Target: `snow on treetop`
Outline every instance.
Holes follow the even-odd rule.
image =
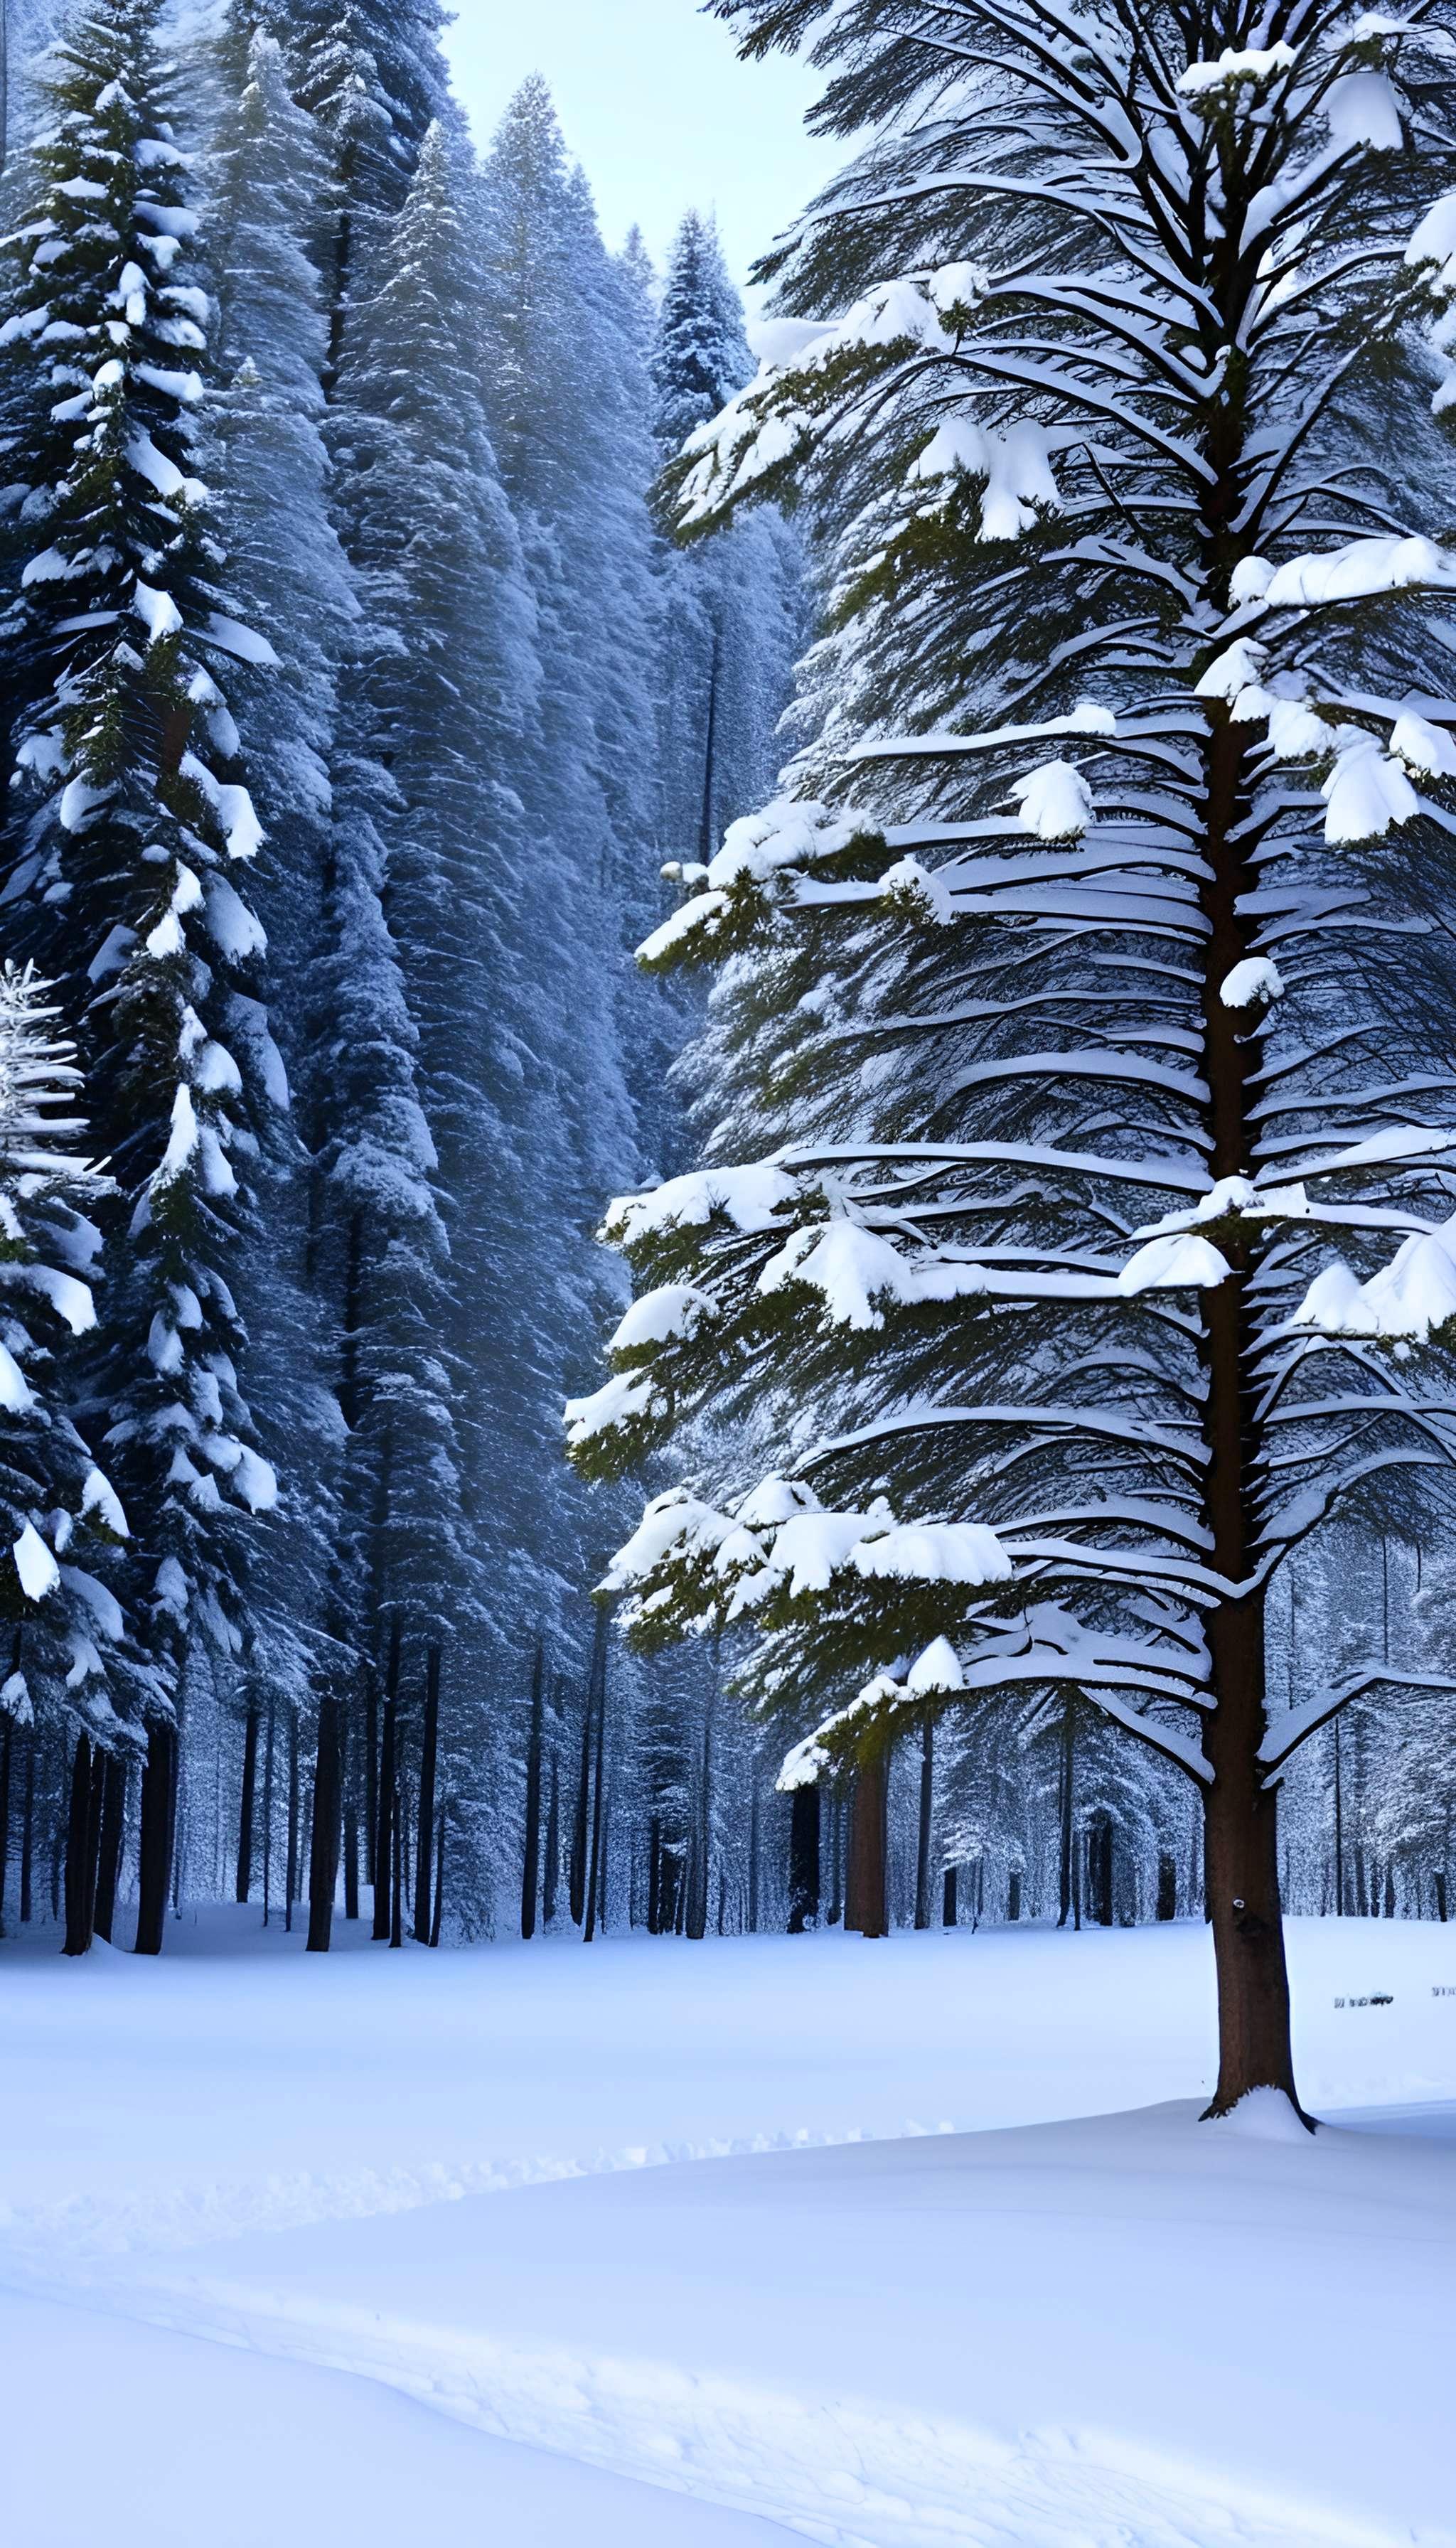
[[[720,1212],[744,1234],[770,1229],[797,1191],[796,1180],[773,1159],[739,1167],[702,1169],[679,1176],[644,1194],[615,1198],[601,1226],[603,1237],[626,1249],[675,1227],[704,1227]]]
[[[1410,269],[1426,268],[1425,285],[1432,299],[1442,306],[1456,295],[1456,193],[1439,198],[1418,224],[1408,244],[1405,261]]]
[[[1394,151],[1404,149],[1406,136],[1396,95],[1384,71],[1363,68],[1336,79],[1324,94],[1322,105],[1333,147],[1341,151],[1364,148]]]
[[[1298,57],[1294,49],[1282,41],[1267,49],[1237,50],[1226,47],[1217,59],[1193,62],[1180,75],[1176,84],[1180,93],[1196,98],[1229,93],[1241,87],[1262,87],[1295,67]]]
[[[1362,1285],[1342,1259],[1336,1259],[1315,1279],[1290,1323],[1334,1334],[1422,1341],[1456,1318],[1456,1217],[1433,1231],[1417,1233],[1405,1240],[1392,1262]]]
[[[907,1678],[906,1688],[913,1695],[948,1693],[963,1687],[963,1673],[954,1648],[945,1636],[935,1639],[916,1660]]]

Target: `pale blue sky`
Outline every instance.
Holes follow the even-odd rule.
[[[820,86],[816,75],[796,59],[740,64],[728,29],[698,12],[696,0],[455,0],[458,18],[447,39],[458,90],[480,139],[485,142],[516,86],[534,70],[552,85],[568,143],[592,181],[607,241],[617,247],[635,219],[658,262],[685,207],[715,210],[729,262],[741,283],[754,257],[831,174],[840,153],[803,134],[801,117]]]

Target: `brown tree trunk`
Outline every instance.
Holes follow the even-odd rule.
[[[138,1851],[138,1909],[135,1953],[153,1955],[161,1953],[170,1880],[174,1816],[174,1778],[175,1725],[169,1720],[154,1717],[148,1729],[147,1756],[142,1775]]]
[[[845,1927],[869,1939],[888,1935],[887,1896],[887,1847],[888,1754],[883,1750],[858,1770],[853,1783],[845,1918]]]
[[[1266,1730],[1264,1594],[1261,1590],[1222,1603],[1207,1618],[1214,1700],[1204,1730],[1204,1750],[1213,1774],[1205,1794],[1205,1888],[1216,1956],[1221,2070],[1208,2116],[1226,2115],[1249,2091],[1270,2086],[1285,2093],[1300,2113],[1293,2072],[1289,1996],[1277,1869],[1277,1790],[1264,1786],[1258,1753]],[[1208,752],[1208,857],[1211,873],[1201,898],[1209,929],[1204,970],[1203,1020],[1214,1180],[1248,1172],[1253,1139],[1259,1043],[1221,998],[1222,982],[1248,952],[1251,926],[1237,906],[1257,880],[1230,838],[1247,811],[1241,731],[1220,715]],[[1256,1518],[1254,1456],[1259,1436],[1253,1398],[1254,1324],[1249,1300],[1250,1251],[1235,1229],[1222,1249],[1232,1270],[1204,1294],[1206,1517],[1213,1539],[1212,1564],[1228,1581],[1241,1584],[1252,1574]]]

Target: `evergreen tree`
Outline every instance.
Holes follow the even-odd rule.
[[[46,984],[8,962],[0,973],[0,1285],[3,1289],[0,1394],[5,1419],[0,1448],[0,1538],[7,1555],[0,1577],[7,1647],[0,1710],[21,1725],[63,1715],[103,1747],[130,1742],[122,1614],[106,1581],[113,1551],[128,1538],[125,1515],[109,1480],[91,1456],[68,1411],[74,1340],[94,1332],[97,1314],[88,1280],[100,1235],[91,1217],[108,1194],[108,1179],[74,1149],[80,1080],[71,1041],[56,1032],[57,1011]]]
[[[722,0],[751,48],[817,34],[836,129],[868,128],[871,156],[777,259],[787,304],[767,372],[691,442],[675,481],[689,530],[796,484],[836,542],[836,628],[815,677],[826,732],[793,801],[739,829],[647,959],[739,952],[738,1124],[786,1114],[799,1138],[772,1158],[708,1169],[617,1207],[608,1226],[653,1287],[615,1339],[615,1378],[571,1418],[579,1460],[610,1471],[687,1418],[748,1416],[730,1507],[683,1490],[657,1501],[616,1567],[640,1636],[748,1618],[763,1631],[757,1684],[772,1703],[811,1689],[840,1704],[784,1766],[787,1785],[849,1758],[865,1774],[925,1709],[1074,1695],[1187,1775],[1201,1799],[1223,2046],[1215,2114],[1261,2087],[1294,2096],[1275,1810],[1286,1762],[1334,1713],[1405,1675],[1376,1651],[1281,1718],[1265,1679],[1268,1587],[1351,1515],[1415,1526],[1449,1502],[1448,1345],[1456,1280],[1444,1170],[1456,1124],[1446,1045],[1450,940],[1426,920],[1456,764],[1456,706],[1431,698],[1432,604],[1456,567],[1423,530],[1438,473],[1423,358],[1409,354],[1423,244],[1410,226],[1453,171],[1443,42],[1294,4],[1245,25],[1210,8],[1100,20],[1095,50],[1040,0],[969,0],[956,14],[985,66],[972,86],[899,12],[815,0]],[[741,1495],[768,1437],[776,1474]]]
[[[143,1813],[140,1948],[159,1949],[173,1825],[176,1708],[190,1643],[201,1636],[230,1665],[242,1642],[244,1568],[255,1517],[275,1502],[275,1476],[258,1452],[237,1376],[244,1340],[230,1286],[250,1215],[236,1166],[253,1153],[255,977],[264,936],[238,887],[263,836],[235,764],[237,737],[211,663],[270,651],[232,616],[195,460],[210,303],[187,269],[198,223],[154,46],[155,0],[99,0],[76,16],[53,57],[53,124],[36,144],[36,210],[21,238],[22,278],[2,334],[28,372],[19,442],[21,577],[6,632],[20,787],[8,834],[13,941],[53,977],[82,1051],[97,1134],[115,1173],[108,1307],[91,1381],[133,1523],[128,1606],[154,1671]]]

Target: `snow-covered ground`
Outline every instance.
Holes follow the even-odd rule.
[[[788,2529],[855,2548],[1197,2548],[1456,2540],[1447,2399],[1456,2310],[1456,1929],[1402,1923],[1295,1923],[1291,1940],[1306,2102],[1346,2127],[1293,2139],[1195,2124],[1213,2056],[1209,1944],[1201,1926],[1092,1933],[575,1944],[308,1958],[243,1913],[178,1923],[160,1964],[0,1949],[0,2462],[28,2548],[256,2541],[270,2484],[318,2548],[341,2548],[398,2507],[439,2546],[762,2548]],[[68,2444],[75,2396],[96,2402],[83,2466]]]

